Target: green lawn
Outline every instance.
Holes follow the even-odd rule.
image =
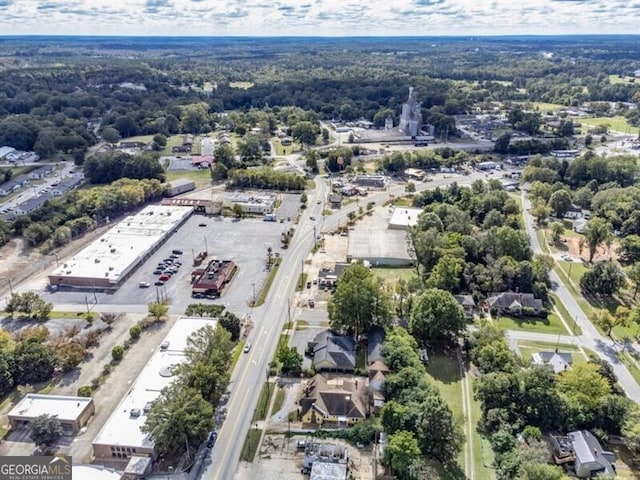
[[[257,307],[261,306],[263,304],[270,289],[281,262],[282,258],[276,258],[274,262],[268,275],[264,285],[257,298],[254,306]]]
[[[265,420],[271,396],[272,397],[275,386],[265,382],[262,389],[260,393],[259,399],[254,413],[252,421],[254,422],[258,421]]]
[[[640,384],[640,368],[637,367],[638,361],[634,361],[631,357],[629,352],[625,351],[624,353],[621,352],[616,355],[622,362],[626,367],[635,380]]]
[[[625,117],[621,116],[615,116],[613,117],[580,118],[579,121],[582,125],[582,133],[586,133],[591,128],[601,125],[608,125],[610,130],[612,131],[629,134],[638,134],[640,128],[629,125]]]
[[[174,180],[178,178],[184,178],[195,181],[196,188],[206,186],[211,184],[211,174],[209,169],[199,169],[195,170],[188,170],[166,171],[166,181],[170,181]]]
[[[567,108],[565,105],[543,102],[525,102],[524,106],[526,105],[535,110],[538,110],[542,112],[551,111],[556,111]]]
[[[436,386],[451,409],[455,418],[464,428],[466,424],[464,415],[463,404],[462,375],[457,359],[453,354],[449,355],[438,353],[430,353],[426,369],[430,382]],[[471,391],[471,419],[473,427],[472,435],[473,439],[473,457],[475,468],[475,480],[493,480],[495,476],[492,466],[493,460],[493,453],[488,441],[482,439],[476,428],[481,414],[480,403],[473,398],[473,394]],[[447,471],[439,471],[440,479],[462,479],[466,478],[461,470],[461,466],[464,465],[464,450],[458,458],[458,465]],[[465,431],[465,439],[468,432]]]
[[[579,286],[579,282],[583,275],[589,271],[589,268],[585,264],[581,262],[570,261],[562,261],[560,260],[556,262],[563,271],[566,277],[566,278],[570,278],[573,283],[577,286]]]
[[[248,432],[242,449],[241,456],[241,460],[248,462],[253,462],[255,456],[258,449],[260,438],[262,434],[262,429],[251,428]]]
[[[568,312],[564,304],[560,300],[555,293],[550,293],[550,297],[552,305],[557,309],[561,317],[571,330],[573,330],[573,335],[581,335],[582,332],[580,327],[577,323],[575,318]]]
[[[275,400],[272,408],[272,412],[275,413],[279,411],[282,407],[284,403],[284,401],[286,397],[286,392],[284,388],[278,387],[277,387]]]
[[[554,313],[550,313],[547,318],[533,317],[519,317],[499,316],[496,320],[496,322],[500,328],[507,330],[519,330],[544,333],[557,334],[569,334],[569,333],[558,316]]]
[[[409,280],[417,274],[415,268],[371,268],[372,273],[379,278],[380,278],[391,284],[395,283],[397,280],[401,279],[405,281]]]

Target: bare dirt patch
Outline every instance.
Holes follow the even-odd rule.
[[[564,237],[564,245],[566,245],[568,253],[573,257],[577,257],[586,262],[589,260],[589,250],[587,246],[580,250],[580,239],[575,237]],[[613,244],[610,249],[605,246],[599,247],[594,255],[593,260],[594,262],[608,260],[617,257],[617,245]]]

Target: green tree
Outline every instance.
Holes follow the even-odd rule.
[[[118,362],[118,361],[122,360],[122,359],[124,355],[124,348],[120,345],[116,345],[112,348],[111,352],[112,358],[113,360]]]
[[[245,212],[244,208],[238,203],[234,203],[232,209],[232,211],[234,215],[234,217],[238,218],[242,218],[244,216]]]
[[[451,410],[441,396],[439,395],[430,395],[421,405],[422,414],[419,423],[417,436],[422,453],[435,458],[445,465],[454,464],[463,444],[464,438],[459,424],[456,423]]]
[[[241,321],[236,315],[231,312],[227,311],[219,317],[218,321],[220,326],[224,328],[230,333],[232,342],[236,342],[239,340],[241,331]]]
[[[568,397],[570,401],[576,405],[581,405],[593,410],[598,404],[602,398],[611,393],[611,386],[605,377],[601,374],[597,365],[589,363],[573,364],[572,369],[561,372],[557,379],[559,391]]]
[[[262,160],[262,152],[260,144],[260,140],[256,136],[250,135],[252,136],[247,136],[242,140],[238,142],[238,153],[240,157],[243,162],[256,162]]]
[[[626,270],[627,276],[634,286],[634,292],[633,297],[635,301],[637,294],[640,287],[640,262],[636,262],[629,266]]]
[[[129,330],[130,336],[132,340],[136,340],[139,339],[142,330],[140,326],[136,324],[132,326]]]
[[[233,167],[235,163],[235,153],[231,145],[222,144],[214,149],[214,154],[216,165],[220,164],[224,165],[228,169]]]
[[[620,289],[624,284],[625,281],[624,276],[617,265],[610,261],[606,261],[596,263],[593,268],[584,273],[579,282],[581,288],[584,293],[590,295],[594,295],[611,296],[617,294]]]
[[[168,313],[169,309],[168,305],[164,302],[152,302],[148,304],[148,311],[149,315],[153,317],[156,321],[160,321],[166,317]]]
[[[408,329],[421,345],[429,345],[446,346],[454,343],[466,325],[464,311],[450,292],[437,289],[427,289],[414,300]]]
[[[141,428],[142,431],[149,434],[160,452],[170,455],[181,455],[187,446],[194,449],[203,441],[214,426],[213,416],[214,412],[213,406],[203,398],[200,392],[196,389],[181,385],[174,382],[169,388],[163,390],[158,398],[152,402],[151,407],[144,424]]]
[[[602,329],[606,335],[610,337],[614,328],[618,326],[628,326],[630,318],[628,310],[624,309],[623,307],[619,307],[617,311],[613,314],[608,311],[609,310],[603,309],[597,310],[593,315],[592,319],[593,323]]]
[[[50,347],[33,339],[18,342],[14,354],[16,370],[15,383],[20,385],[33,384],[48,380],[53,376],[56,360],[54,353]]]
[[[391,317],[391,304],[389,296],[372,272],[361,264],[354,264],[347,268],[339,282],[335,291],[328,304],[328,311],[331,322],[332,328],[346,330],[357,336],[367,331],[374,325],[385,325]]]
[[[36,445],[48,448],[52,447],[61,438],[64,433],[64,430],[61,422],[57,415],[44,414],[34,418],[30,423],[30,437]]]
[[[401,480],[413,478],[410,468],[421,455],[419,444],[413,432],[401,430],[390,435],[385,450],[385,462],[390,465],[396,477]]]
[[[543,201],[535,201],[530,211],[532,215],[536,220],[537,225],[541,226],[545,224],[549,216],[550,216],[551,210]]]
[[[112,144],[118,143],[121,137],[119,131],[112,127],[107,127],[103,129],[102,135],[102,139],[106,142]]]
[[[584,228],[584,234],[589,250],[589,262],[592,262],[598,248],[604,244],[607,244],[611,242],[613,238],[613,231],[610,223],[605,219],[598,217],[594,217],[587,222]]]
[[[551,236],[552,242],[557,245],[559,245],[562,239],[562,235],[564,234],[565,230],[564,224],[561,222],[553,222],[550,224]]]
[[[86,353],[86,349],[84,345],[75,341],[66,341],[56,345],[55,350],[56,364],[62,371],[66,372],[70,371],[79,365],[84,360]]]
[[[549,200],[549,206],[557,218],[562,218],[569,210],[572,206],[572,199],[571,195],[566,189],[561,189],[554,192],[551,196]]]
[[[302,356],[295,347],[289,347],[284,345],[277,351],[277,358],[281,365],[281,373],[287,374],[298,375],[302,370],[302,364],[303,360]]]
[[[183,385],[198,391],[203,398],[213,404],[217,404],[229,381],[230,376],[229,367],[232,363],[232,352],[235,344],[231,339],[231,335],[224,327],[205,326],[188,336],[186,352],[187,362],[177,365],[175,370]]]
[[[83,385],[83,386],[77,388],[77,396],[82,397],[91,397],[93,392],[93,390],[92,386],[88,385]]]
[[[316,138],[319,133],[319,129],[318,125],[308,121],[301,121],[296,123],[292,130],[292,137],[297,140],[306,147],[313,146],[316,142]]]
[[[16,374],[16,369],[14,355],[12,351],[0,348],[0,395],[5,395],[11,391],[14,385],[14,378]]]
[[[430,275],[427,283],[430,287],[438,289],[446,290],[450,292],[458,292],[463,270],[464,272],[465,263],[463,259],[452,255],[445,255],[438,260]]]

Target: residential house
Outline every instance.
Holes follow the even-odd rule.
[[[492,314],[502,315],[500,314],[521,315],[526,314],[539,315],[544,313],[544,306],[542,300],[536,299],[534,295],[530,293],[506,292],[492,294],[486,301],[486,306]]]
[[[462,307],[464,311],[465,315],[468,319],[473,318],[473,315],[476,304],[472,296],[470,295],[453,295],[456,300]]]
[[[50,193],[45,193],[38,196],[32,198],[16,206],[15,211],[15,215],[26,215],[34,211],[39,208],[47,201],[51,200],[54,196]]]
[[[375,326],[370,329],[367,333],[367,365],[371,365],[376,362],[384,362],[384,358],[382,352],[382,346],[386,336],[383,328]]]
[[[307,349],[308,354],[313,357],[313,367],[318,372],[322,371],[353,372],[356,364],[355,343],[353,338],[345,335],[341,335],[331,330],[325,330],[316,335],[313,342],[309,342]]]
[[[573,469],[577,478],[592,478],[601,474],[612,475],[616,475],[614,463],[616,459],[615,453],[603,449],[599,442],[589,431],[582,430],[569,433],[568,436],[552,437],[555,463],[559,465],[569,465],[573,462]]]
[[[372,397],[372,403],[374,411],[378,411],[385,405],[384,384],[385,378],[391,372],[384,362],[380,360],[377,360],[368,366],[368,384]]]
[[[333,208],[341,208],[342,204],[342,195],[337,193],[331,193],[329,196],[329,203],[332,209]]]
[[[327,378],[321,374],[317,374],[306,382],[303,390],[303,394],[298,403],[300,407],[299,412],[302,423],[314,426],[321,426],[327,423],[332,425],[343,426],[350,426],[367,418],[366,383],[362,378],[349,379],[340,377]]]
[[[83,178],[79,177],[66,177],[60,181],[57,186],[52,188],[51,193],[55,196],[60,196],[70,191],[76,187],[83,182]]]
[[[34,170],[29,173],[29,177],[33,179],[40,179],[50,175],[54,170],[53,166],[47,165],[49,166],[43,166],[38,168]]]
[[[4,183],[0,185],[0,196],[5,196],[9,195],[19,189],[23,187],[22,183],[14,180],[10,180],[10,181]]]
[[[570,369],[572,364],[572,357],[571,353],[567,353],[554,351],[540,351],[542,352],[537,352],[532,355],[532,363],[538,365],[542,365],[549,366],[557,374]]]

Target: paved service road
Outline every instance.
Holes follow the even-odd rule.
[[[550,276],[553,290],[557,295],[575,321],[582,328],[581,342],[583,346],[596,352],[598,356],[611,364],[620,384],[629,398],[640,404],[640,387],[624,365],[618,358],[616,352],[621,348],[609,338],[601,335],[593,325],[556,272],[552,269]],[[528,213],[531,206],[524,189],[521,194],[523,210],[523,216],[526,229],[534,254],[543,253],[541,246],[535,233],[533,217]]]

